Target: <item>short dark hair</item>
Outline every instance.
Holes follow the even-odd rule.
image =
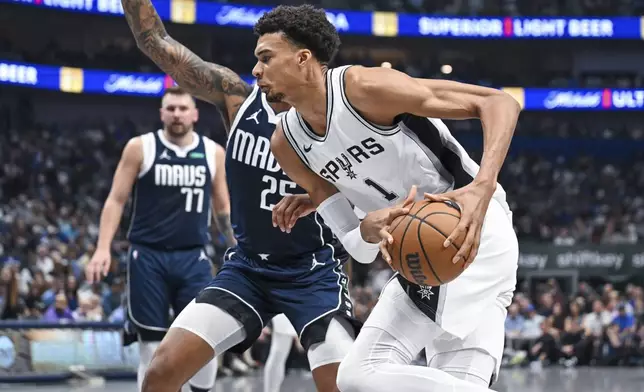
[[[181,87],[177,85],[172,86],[168,87],[164,90],[162,97],[162,100],[165,96],[169,95],[173,95],[178,96],[186,95],[190,96],[192,100],[196,103],[196,102],[193,96],[188,92]]]
[[[254,26],[254,33],[258,36],[271,33],[282,32],[290,42],[299,47],[309,49],[320,63],[327,64],[333,60],[339,48],[341,41],[337,31],[327,18],[325,10],[308,5],[296,6],[279,6],[264,14]]]
[[[174,85],[174,86],[167,87],[164,91],[163,96],[164,97],[167,95],[189,95],[189,93],[179,86],[178,85]]]

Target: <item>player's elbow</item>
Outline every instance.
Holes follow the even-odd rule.
[[[482,102],[481,107],[478,108],[479,114],[484,111],[488,107],[497,107],[502,108],[503,113],[511,114],[517,118],[522,110],[522,108],[518,101],[509,94],[503,91],[499,90],[491,89],[492,91],[490,95],[485,98]]]
[[[107,210],[117,208],[123,209],[128,200],[128,196],[124,196],[117,194],[110,193],[104,205],[104,210]]]

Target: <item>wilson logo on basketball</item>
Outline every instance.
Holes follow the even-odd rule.
[[[416,253],[410,253],[405,255],[406,263],[409,269],[409,275],[411,275],[416,283],[421,285],[426,282],[427,278],[423,272],[420,260],[419,253],[415,252]]]

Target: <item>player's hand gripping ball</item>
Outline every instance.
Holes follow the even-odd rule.
[[[409,213],[398,217],[392,222],[389,231],[394,241],[386,246],[391,259],[390,266],[408,280],[419,285],[436,286],[448,283],[458,277],[464,270],[464,260],[453,264],[453,259],[464,240],[464,235],[460,236],[447,247],[442,246],[448,236],[452,233],[459,223],[461,215],[458,205],[452,202],[436,202],[425,200],[416,202],[409,206]]]

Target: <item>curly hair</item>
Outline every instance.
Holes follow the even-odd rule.
[[[323,9],[314,7],[310,5],[290,6],[281,5],[262,15],[254,27],[254,33],[260,37],[266,34],[282,32],[289,41],[297,47],[309,49],[320,63],[327,64],[333,60],[341,43],[338,33],[334,26],[329,22]]]

